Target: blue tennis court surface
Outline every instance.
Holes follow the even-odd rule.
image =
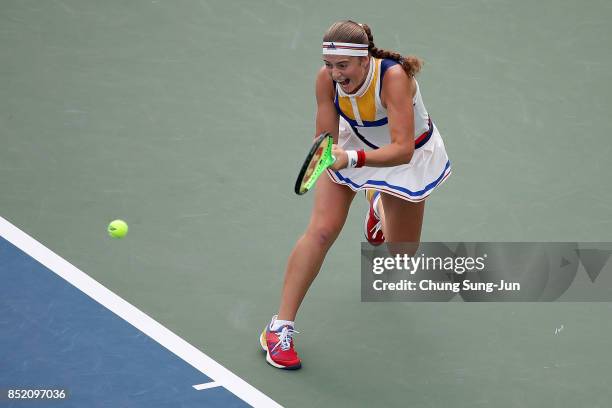
[[[254,389],[250,390],[252,399],[250,404],[225,388],[223,380],[211,378],[114,313],[4,238],[0,238],[0,386],[3,394],[0,398],[0,405],[21,406],[25,402],[7,400],[7,389],[65,389],[69,395],[67,399],[56,404],[63,407],[125,406],[136,407],[237,407],[276,404]],[[49,406],[50,401],[27,401],[28,406]]]

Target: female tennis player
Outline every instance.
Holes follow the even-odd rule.
[[[324,35],[322,49],[324,65],[318,73],[316,80],[317,113],[316,118],[316,134],[330,132],[334,138],[333,154],[336,160],[332,167],[318,180],[310,222],[305,232],[298,240],[288,258],[280,308],[260,336],[260,345],[266,353],[266,360],[275,367],[285,369],[296,369],[302,366],[293,344],[295,315],[308,289],[318,273],[327,252],[339,234],[345,222],[350,205],[357,191],[365,190],[370,206],[364,222],[364,232],[367,240],[375,245],[385,242],[419,242],[424,212],[425,199],[451,174],[450,163],[442,140],[424,105],[415,75],[420,71],[421,63],[417,57],[406,56],[376,48],[369,26],[351,21],[341,21],[333,24]]]

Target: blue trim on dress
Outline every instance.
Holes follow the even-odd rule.
[[[374,144],[367,140],[364,136],[360,134],[356,127],[351,125],[352,130],[353,130],[356,135],[360,140],[371,148],[375,150],[379,148],[379,146],[374,145]]]
[[[358,189],[364,188],[365,185],[380,186],[389,188],[410,196],[421,196],[425,193],[434,188],[438,185],[443,178],[450,166],[451,165],[450,160],[447,160],[444,170],[438,178],[429,184],[422,190],[414,192],[400,186],[390,185],[386,181],[382,180],[368,180],[360,185],[354,182],[347,177],[342,176],[339,171],[333,171],[337,178],[345,184],[349,184],[354,187]]]
[[[383,59],[381,63],[380,77],[380,81],[379,96],[380,97],[382,90],[383,84],[383,80],[386,70],[391,67],[400,64],[396,61],[391,59]]]

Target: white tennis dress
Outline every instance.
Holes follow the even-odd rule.
[[[355,191],[366,189],[375,189],[414,202],[422,201],[451,174],[451,166],[442,139],[425,108],[417,82],[416,94],[413,99],[415,133],[415,150],[410,163],[391,167],[367,167],[344,169],[338,171],[328,170],[328,174],[335,183],[347,185]],[[374,150],[391,142],[386,109],[383,107],[380,97],[383,78],[386,70],[398,62],[388,59],[379,59],[371,57],[370,67],[366,80],[360,89],[353,94],[347,94],[336,84],[335,106],[340,116],[338,145],[345,150]]]

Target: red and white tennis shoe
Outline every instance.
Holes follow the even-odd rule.
[[[375,211],[374,206],[380,198],[380,191],[366,190],[366,197],[369,202],[369,208],[364,221],[364,234],[368,242],[373,245],[377,246],[383,243],[385,240],[382,229],[382,221]]]
[[[262,332],[260,338],[260,344],[262,348],[266,353],[266,361],[274,367],[282,369],[293,370],[301,368],[301,361],[294,348],[293,334],[300,333],[294,330],[292,326],[285,325],[273,331],[271,327],[277,316],[274,316],[271,323]]]

